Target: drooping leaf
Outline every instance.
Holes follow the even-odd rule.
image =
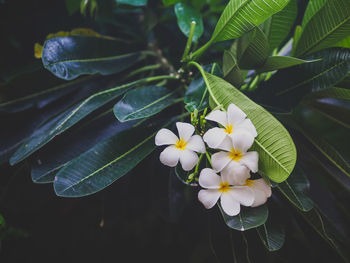
[[[287,179],[292,172],[296,162],[296,149],[292,139],[288,132],[278,120],[273,117],[270,113],[260,106],[256,104],[226,81],[218,77],[202,71],[204,77],[213,103],[217,105],[221,105],[226,109],[229,104],[233,103],[246,113],[248,117],[254,124],[258,134],[252,147],[252,150],[259,152],[259,173],[267,177],[276,182],[281,182]]]
[[[300,102],[301,99],[308,93],[312,91],[314,92],[335,86],[338,83],[345,78],[350,69],[350,49],[332,48],[309,55],[304,59],[311,60],[321,59],[321,60],[310,63],[303,64],[293,67],[281,70],[265,83],[261,90],[257,89],[257,99],[261,98],[263,104],[279,107],[279,108],[289,110]]]
[[[350,0],[333,0],[331,1],[327,1],[323,6],[309,21],[304,28],[296,47],[295,54],[298,57],[332,46],[343,39],[349,36],[350,26]]]
[[[324,6],[327,1],[328,0],[310,0],[305,11],[302,22],[302,28],[305,28],[306,25],[315,14]]]
[[[237,58],[239,67],[243,69],[251,69],[262,66],[265,62],[268,57],[269,53],[269,45],[267,39],[265,35],[259,27],[255,27],[254,29],[246,34],[238,40],[237,53]]]
[[[177,22],[180,29],[188,38],[190,31],[191,23],[193,22],[197,23],[195,28],[193,37],[193,41],[197,41],[203,33],[204,29],[203,25],[203,21],[200,13],[194,8],[184,3],[180,2],[176,4],[175,3],[174,10],[177,18]]]
[[[257,207],[241,207],[241,209],[240,213],[236,216],[230,216],[226,214],[220,206],[219,205],[220,211],[221,213],[227,226],[231,228],[236,230],[243,231],[258,227],[264,224],[266,221],[268,217],[268,209],[265,203],[264,205]]]
[[[288,179],[277,186],[283,195],[293,204],[298,208],[303,211],[310,211],[313,207],[313,202],[311,198],[307,194],[309,187],[309,182],[302,169],[298,165]]]
[[[58,172],[55,178],[54,184],[54,188],[57,195],[67,197],[79,197],[89,195],[97,192],[103,189],[127,173],[155,149],[154,137],[160,126],[154,125],[147,125],[144,127],[136,127],[115,135],[108,139],[101,142],[89,150],[73,160]]]
[[[304,101],[302,104],[311,109],[319,112],[331,120],[334,121],[347,128],[350,128],[350,111],[349,102],[347,101],[342,101],[338,99],[318,99],[320,100]]]
[[[32,158],[31,173],[32,180],[36,183],[50,183],[54,181],[55,174],[63,167],[67,165],[70,161],[91,148],[101,141],[131,127],[134,122],[129,122],[125,124],[119,123],[112,112],[108,110],[109,111],[103,112],[94,118],[86,121],[69,131],[65,134],[57,138],[45,147],[35,153]]]
[[[117,119],[122,122],[144,118],[152,116],[171,105],[178,99],[177,91],[172,91],[164,87],[156,86],[146,86],[127,92],[125,95],[114,107],[114,113]]]
[[[56,76],[63,79],[70,80],[84,74],[94,74],[98,73],[106,75],[120,72],[133,65],[137,62],[145,57],[145,53],[141,52],[131,53],[125,53],[126,47],[119,42],[114,40],[100,38],[80,36],[71,36],[67,37],[57,37],[47,40],[44,45],[42,56],[43,65]]]
[[[115,1],[119,4],[122,4],[134,6],[146,6],[147,4],[147,0],[117,0]]]
[[[289,3],[279,12],[273,15],[270,19],[265,21],[264,31],[267,37],[270,49],[270,53],[276,48],[280,46],[280,45],[286,38],[290,32],[292,28],[297,15],[297,1],[289,1]]]
[[[224,51],[223,60],[223,71],[225,80],[226,80],[231,83],[234,87],[238,88],[242,85],[244,81],[239,67],[234,53],[230,50],[226,50]]]
[[[277,70],[299,65],[306,63],[313,62],[315,61],[312,61],[304,60],[292,57],[282,56],[270,56],[272,57],[268,57],[263,66],[257,69],[258,72],[265,72]]]
[[[271,216],[269,214],[269,217],[266,222],[261,226],[258,227],[257,230],[259,236],[264,246],[270,251],[275,251],[279,250],[283,246],[285,239],[285,231],[283,226],[278,222],[271,220]]]
[[[116,98],[134,86],[147,82],[147,79],[141,79],[133,82],[99,92],[89,97],[80,103],[71,107],[54,118],[33,132],[29,139],[25,142],[22,145],[14,154],[10,159],[10,163],[14,164],[19,162],[30,155],[53,139],[56,136],[68,129],[76,123],[95,110],[101,107],[110,101]]]

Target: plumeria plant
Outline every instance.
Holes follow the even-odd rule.
[[[82,197],[113,190],[115,185],[125,184],[125,191],[133,191],[135,183],[128,183],[131,177],[142,178],[151,188],[148,201],[168,188],[166,195],[171,221],[181,225],[185,236],[194,229],[207,229],[209,234],[197,234],[196,239],[186,239],[186,260],[198,256],[195,251],[209,251],[197,262],[251,262],[300,262],[321,262],[328,257],[334,262],[349,262],[350,222],[348,209],[350,184],[349,118],[350,80],[350,0],[161,0],[65,0],[68,20],[60,32],[55,25],[43,33],[46,37],[35,39],[34,52],[26,68],[13,74],[1,73],[0,108],[4,132],[1,136],[0,161],[4,168],[29,172],[33,182],[52,184],[54,193],[60,197]]]

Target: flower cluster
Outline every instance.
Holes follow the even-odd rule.
[[[193,135],[195,131],[195,127],[191,124],[179,122],[176,123],[179,137],[167,129],[161,129],[157,134],[155,138],[155,142],[157,146],[170,145],[163,150],[160,156],[160,161],[167,166],[174,167],[180,162],[184,171],[190,171],[196,166],[199,160],[196,152],[202,154],[206,153],[206,148],[204,142],[211,148],[215,150],[221,150],[211,155],[211,160],[212,168],[204,168],[200,173],[198,181],[200,186],[205,189],[200,190],[198,194],[198,199],[208,209],[212,208],[219,200],[222,208],[227,215],[234,216],[240,213],[240,205],[256,207],[264,204],[271,195],[271,188],[263,178],[252,180],[250,172],[256,173],[258,170],[258,153],[254,151],[248,151],[254,143],[254,139],[258,134],[252,122],[247,117],[245,113],[234,104],[230,104],[226,112],[219,110],[212,111],[205,119],[218,123],[221,127],[216,127],[209,129],[203,136],[203,140],[200,135]]]

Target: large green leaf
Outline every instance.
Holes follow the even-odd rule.
[[[257,207],[251,208],[253,207],[241,207],[241,211],[240,212],[237,216],[230,216],[226,214],[220,206],[219,205],[220,211],[221,213],[227,226],[231,228],[236,230],[243,231],[258,227],[264,224],[266,221],[268,217],[268,209],[265,203],[264,205]]]
[[[50,141],[56,136],[62,133],[89,114],[95,110],[101,107],[110,101],[116,98],[131,88],[154,79],[154,78],[146,78],[116,87],[99,92],[89,97],[80,103],[71,107],[43,125],[33,132],[29,139],[25,141],[22,145],[13,155],[10,160],[11,165],[17,163],[27,157]],[[160,78],[154,77],[158,80]]]
[[[257,230],[258,234],[264,245],[269,251],[276,251],[280,249],[283,245],[285,240],[285,232],[284,227],[279,223],[281,222],[272,221],[271,219],[271,215],[269,215],[269,217],[267,221],[263,225],[258,227]]]
[[[285,181],[277,185],[278,188],[285,197],[298,208],[303,211],[310,211],[313,207],[313,202],[311,198],[306,193],[309,188],[309,182],[302,169],[298,165],[289,178]]]
[[[324,6],[327,1],[328,0],[309,0],[308,4],[303,17],[302,24],[302,28],[306,28],[305,27],[312,17]]]
[[[214,42],[222,41],[240,37],[245,33],[259,25],[272,15],[280,11],[288,4],[289,0],[276,0],[269,2],[269,3],[263,0],[231,0],[225,9],[220,18],[212,35],[211,41]]]
[[[314,92],[335,86],[339,82],[346,77],[350,69],[350,49],[334,48],[320,51],[306,57],[305,60],[311,60],[322,59],[311,63],[302,64],[291,68],[281,70],[276,74],[259,90],[257,90],[257,98],[260,98],[262,103],[289,110],[298,104],[303,97],[308,93],[312,91]]]
[[[234,86],[238,88],[242,85],[244,81],[242,76],[241,71],[238,65],[237,60],[233,51],[231,50],[226,50],[224,51],[223,60],[223,68],[224,78]]]
[[[270,49],[270,52],[279,47],[283,40],[285,40],[292,28],[297,15],[297,1],[290,1],[281,11],[275,14],[269,19],[264,23],[264,31],[267,37]]]
[[[122,122],[149,117],[157,113],[176,102],[178,98],[177,91],[172,91],[164,87],[156,86],[146,86],[144,87],[132,90],[126,93],[122,100],[119,101],[114,107],[114,113],[118,120]]]
[[[332,46],[337,47],[339,47],[350,48],[350,36],[346,38],[345,38],[342,40],[338,42],[334,45]]]
[[[121,72],[145,57],[145,52],[128,53],[126,45],[111,39],[91,37],[81,36],[70,36],[68,37],[57,37],[47,40],[44,45],[42,55],[42,61],[44,66],[56,76],[63,79],[70,80],[75,78],[83,74],[94,74],[99,73],[105,75]]]
[[[239,67],[243,69],[251,69],[262,66],[265,62],[269,54],[269,45],[265,35],[259,27],[255,27],[254,29],[246,34],[238,40],[237,51],[237,58]]]
[[[196,58],[202,54],[210,45],[216,42],[237,38],[248,32],[255,27],[258,26],[272,15],[282,10],[287,5],[290,0],[276,0],[268,2],[264,0],[231,0],[226,7],[221,15],[210,40],[203,46],[193,54],[192,59]]]
[[[272,57],[268,57],[263,66],[257,69],[258,72],[265,72],[277,70],[299,65],[310,62],[315,62],[313,61],[309,61],[296,58],[292,57],[282,56],[270,56]]]
[[[281,182],[287,179],[292,172],[296,162],[296,149],[292,139],[287,131],[281,123],[262,107],[252,101],[229,83],[222,79],[211,74],[205,72],[200,68],[202,74],[206,82],[208,90],[213,102],[217,105],[221,105],[225,108],[227,108],[229,104],[233,103],[246,113],[248,117],[254,124],[258,134],[252,149],[259,153],[259,173],[267,177],[276,182]]]
[[[331,120],[334,121],[347,128],[350,128],[350,113],[349,102],[347,101],[343,101],[335,99],[327,99],[325,100],[319,100],[305,101],[304,100],[303,105],[322,114]],[[346,90],[349,91],[350,93],[350,90]]]
[[[73,160],[58,172],[55,178],[54,184],[54,188],[57,195],[67,197],[79,197],[89,195],[97,192],[103,189],[127,173],[155,149],[154,138],[157,131],[160,127],[156,125],[147,125],[144,127],[136,127],[113,136],[106,140],[101,142],[89,150]]]
[[[304,28],[296,47],[295,55],[299,57],[331,46],[349,36],[350,28],[350,0],[332,0],[326,2],[323,6],[309,21]]]
[[[191,25],[192,21],[196,23],[196,25],[193,36],[193,41],[197,41],[203,33],[204,29],[203,25],[203,21],[201,15],[198,10],[184,3],[180,2],[180,3],[175,4],[174,9],[177,19],[178,25],[181,31],[188,37],[190,32]]]

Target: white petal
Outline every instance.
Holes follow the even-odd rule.
[[[218,189],[220,188],[220,184],[222,181],[220,176],[216,174],[214,170],[209,168],[204,168],[201,172],[199,178],[199,183],[201,187],[211,189]]]
[[[244,130],[248,132],[255,138],[257,136],[257,132],[255,127],[253,123],[252,123],[250,119],[246,119],[244,120],[236,126],[235,127],[235,131]]]
[[[233,149],[232,140],[230,136],[226,135],[225,139],[222,142],[218,147],[217,145],[217,149],[221,149],[229,152]]]
[[[255,199],[254,190],[246,186],[235,186],[237,187],[233,187],[233,189],[229,192],[233,197],[236,200],[241,204],[245,206],[251,206],[253,203]]]
[[[195,151],[195,152],[204,153],[206,152],[205,145],[201,136],[197,135],[193,135],[189,140],[186,146],[187,149]]]
[[[230,193],[230,191],[221,195],[221,204],[222,208],[227,215],[232,216],[239,214],[240,210],[240,204]]]
[[[247,179],[250,178],[250,172],[248,168],[244,165],[240,164],[236,162],[230,162],[221,172],[222,180],[228,182],[232,185],[243,185],[245,184]]]
[[[180,162],[182,166],[183,170],[188,171],[193,169],[196,164],[197,164],[199,159],[196,153],[190,150],[185,149],[185,150],[180,151]]]
[[[214,154],[213,154],[211,158],[212,166],[214,169],[214,170],[218,172],[222,170],[231,160],[230,156],[229,158],[229,153],[225,152],[219,152]]]
[[[256,180],[255,181],[254,179],[252,187],[253,189],[257,189],[262,191],[267,195],[265,196],[270,197],[272,193],[271,192],[271,186],[262,178]]]
[[[227,124],[227,113],[223,111],[218,110],[214,110],[216,111],[213,111],[205,117],[206,120],[210,120],[221,124],[222,126],[226,126]]]
[[[243,156],[238,162],[245,165],[246,166],[254,173],[256,173],[258,170],[258,153],[254,151],[243,154]]]
[[[204,140],[210,148],[217,148],[223,141],[227,136],[225,135],[227,135],[224,130],[224,129],[216,127],[210,129],[204,134],[203,138]]]
[[[195,130],[194,126],[188,123],[181,122],[177,122],[176,124],[178,132],[180,139],[182,139],[186,142],[190,139]]]
[[[261,205],[265,203],[267,201],[267,197],[265,193],[263,191],[256,189],[254,191],[254,201],[252,205],[250,206],[255,207],[256,207]]]
[[[180,156],[180,150],[175,147],[175,146],[172,145],[167,147],[161,152],[160,156],[160,160],[163,164],[171,167],[175,167],[177,164],[179,160]]]
[[[221,193],[220,191],[212,189],[208,189],[210,190],[200,190],[198,193],[198,197],[199,201],[203,204],[205,208],[209,209],[213,207],[216,203],[220,197]]]
[[[155,143],[157,146],[174,144],[178,141],[178,137],[171,131],[168,129],[162,128],[164,129],[159,130],[155,137]]]
[[[247,115],[239,108],[235,105],[234,104],[230,104],[228,107],[227,114],[228,118],[228,122],[234,126],[238,125],[238,124],[244,120]]]
[[[247,151],[252,145],[254,141],[254,137],[249,133],[245,131],[239,131],[232,133],[230,136],[232,140],[232,144],[234,149],[236,150],[240,150],[243,153],[247,152]]]

